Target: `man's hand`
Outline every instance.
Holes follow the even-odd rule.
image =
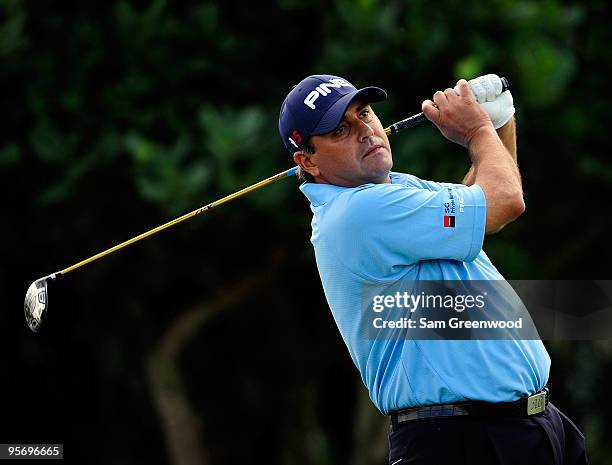
[[[477,102],[486,110],[496,130],[505,125],[515,113],[512,95],[509,90],[502,92],[503,88],[501,78],[494,74],[487,74],[474,79],[469,80],[468,82]],[[459,94],[459,81],[455,87],[455,91]]]
[[[482,187],[486,200],[486,233],[495,233],[522,214],[525,208],[523,199],[521,178],[516,161],[503,144],[493,127],[491,120],[482,105],[478,104],[467,82],[463,79],[458,82],[460,96],[452,89],[447,89],[443,92],[438,91],[434,94],[433,101],[427,100],[423,102],[422,109],[427,118],[435,124],[446,138],[468,148],[472,164],[472,173],[473,183]]]
[[[453,89],[447,88],[444,92],[438,91],[433,95],[433,101],[425,100],[422,105],[422,110],[427,118],[434,123],[446,138],[465,147],[469,145],[475,134],[484,128],[492,128],[492,122],[484,108],[478,104],[466,80],[460,79],[457,84],[459,95]]]

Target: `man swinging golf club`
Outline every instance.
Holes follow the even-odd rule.
[[[291,90],[282,105],[279,118],[279,130],[282,141],[292,155],[304,182],[299,188],[309,200],[313,214],[311,238],[323,287],[334,319],[376,407],[391,418],[389,464],[586,464],[584,436],[564,414],[549,402],[547,384],[551,361],[541,340],[431,340],[368,338],[362,335],[361,299],[365,284],[407,280],[504,280],[482,249],[485,234],[494,234],[521,215],[525,208],[520,173],[517,165],[513,99],[496,75],[486,75],[471,81],[459,80],[455,88],[437,92],[422,104],[423,113],[447,139],[467,148],[472,165],[461,184],[431,182],[409,175],[390,171],[393,163],[390,142],[370,104],[386,99],[386,92],[376,86],[358,89],[341,77],[317,74],[306,78]]]

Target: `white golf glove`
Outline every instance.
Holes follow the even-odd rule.
[[[468,81],[472,91],[478,103],[480,103],[487,112],[492,122],[495,129],[498,129],[507,123],[514,114],[515,110],[511,93],[508,89],[502,93],[502,82],[499,76],[492,74],[488,74]],[[458,94],[458,87],[455,88]]]

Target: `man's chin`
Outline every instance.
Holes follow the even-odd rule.
[[[392,159],[382,159],[377,161],[376,163],[368,167],[368,178],[378,181],[370,181],[372,182],[381,183],[388,182],[389,177],[389,173],[393,165]]]
[[[389,183],[390,179],[389,175],[391,167],[387,167],[376,170],[370,172],[368,177],[370,183],[378,184],[383,183]]]

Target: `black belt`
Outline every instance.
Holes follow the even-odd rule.
[[[392,412],[390,413],[393,428],[402,423],[429,418],[433,418],[470,415],[483,417],[488,416],[530,416],[543,412],[549,401],[550,396],[548,388],[545,387],[543,390],[530,396],[522,398],[513,402],[492,403],[484,402],[469,402],[453,404],[442,404],[410,408]]]

